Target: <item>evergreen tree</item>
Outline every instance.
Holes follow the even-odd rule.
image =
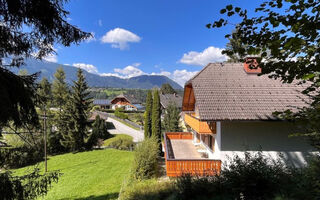
[[[176,105],[175,103],[170,102],[170,103],[167,108],[164,115],[163,124],[163,128],[165,132],[178,132],[182,131],[182,130],[179,124],[180,122],[180,111]]]
[[[54,75],[55,78],[52,85],[52,96],[53,100],[52,102],[54,106],[58,108],[58,110],[55,114],[54,119],[54,124],[57,128],[57,131],[55,132],[50,133],[49,138],[49,144],[48,144],[50,152],[55,153],[61,152],[66,150],[68,148],[65,148],[62,144],[63,138],[63,134],[66,134],[68,131],[67,123],[70,118],[69,117],[70,111],[67,110],[68,98],[70,94],[68,87],[65,81],[65,73],[62,67],[59,67]]]
[[[151,117],[152,111],[152,106],[153,102],[152,93],[150,89],[147,94],[146,105],[146,109],[144,115],[144,132],[145,138],[150,137],[152,133],[152,127],[151,123],[152,123]]]
[[[156,138],[159,144],[159,149],[161,149],[161,144],[160,146],[161,138],[161,112],[160,99],[159,92],[156,88],[156,90],[154,90],[153,98],[152,113],[152,136]]]
[[[58,107],[60,113],[62,110],[64,105],[65,105],[67,98],[69,94],[68,87],[65,81],[66,75],[65,77],[65,73],[62,67],[59,67],[54,75],[55,78],[52,85],[52,88],[53,102],[56,107]]]
[[[19,76],[13,73],[11,69],[19,66],[23,63],[23,59],[27,57],[32,57],[37,49],[37,56],[38,60],[55,51],[52,45],[59,43],[65,46],[69,46],[74,43],[77,44],[91,35],[68,23],[67,19],[69,12],[65,10],[63,6],[68,1],[58,0],[5,0],[0,2],[0,11],[1,15],[0,24],[0,90],[1,94],[0,103],[0,126],[6,125],[12,121],[14,125],[20,127],[24,125],[39,125],[38,116],[36,112],[35,105],[37,86],[35,82],[37,78],[37,74]],[[35,169],[35,173],[26,174],[21,177],[13,177],[8,173],[0,173],[0,189],[1,199],[37,199],[38,196],[46,194],[52,182],[58,179],[57,173],[47,173],[41,176]]]
[[[88,86],[82,71],[81,69],[78,69],[77,76],[78,77],[77,81],[74,81],[74,85],[72,86],[72,90],[71,97],[66,106],[66,116],[70,119],[67,119],[67,126],[68,131],[62,135],[64,139],[62,142],[63,146],[67,147],[72,151],[77,151],[82,150],[85,146],[85,142],[88,137],[88,124],[87,120],[88,118],[88,114],[91,108],[91,100],[89,97]]]
[[[44,109],[44,107],[48,108],[51,104],[52,98],[51,84],[49,82],[47,78],[43,77],[44,78],[40,81],[38,90],[37,91],[39,97],[39,101],[40,105],[39,105],[41,109]]]
[[[101,119],[99,115],[97,115],[94,122],[92,127],[92,131],[88,138],[87,144],[87,148],[89,149],[93,147],[95,145],[97,145],[99,139],[107,139],[109,136],[109,132],[108,134],[106,122],[102,119]]]
[[[160,91],[162,94],[172,94],[176,93],[176,92],[169,83],[164,83],[166,84],[162,84]]]

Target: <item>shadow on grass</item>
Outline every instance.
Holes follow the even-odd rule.
[[[76,198],[73,200],[106,200],[117,199],[119,195],[119,193],[109,193],[111,194],[99,195],[97,196],[93,195],[81,198]]]

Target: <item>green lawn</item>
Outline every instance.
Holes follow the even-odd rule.
[[[47,196],[42,199],[52,199],[56,200],[61,199],[65,200],[70,199],[84,200],[85,199],[97,200],[112,199],[117,199],[123,180],[129,173],[129,172],[133,158],[133,152],[116,150],[114,149],[108,149],[104,150],[98,150],[73,154],[71,153],[50,157],[48,164],[48,170],[60,170],[63,174],[60,178],[58,183],[53,185]],[[31,167],[26,167],[16,170],[16,174],[20,175],[26,173]],[[38,166],[43,169],[43,162]]]

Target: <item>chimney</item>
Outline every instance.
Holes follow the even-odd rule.
[[[259,74],[261,73],[261,69],[258,64],[257,59],[258,58],[253,56],[249,56],[245,58],[244,67],[244,71],[248,74]]]

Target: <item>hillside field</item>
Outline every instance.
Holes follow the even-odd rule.
[[[77,153],[71,153],[49,157],[48,164],[48,171],[59,170],[62,174],[58,183],[54,183],[47,196],[39,198],[41,199],[56,200],[62,200],[73,199],[82,200],[86,199],[90,200],[94,200],[117,199],[123,181],[129,174],[129,172],[133,158],[133,152],[116,150],[114,149],[107,149],[103,150],[99,150]],[[15,175],[22,175],[35,166],[30,166],[15,170]],[[37,165],[39,168],[43,169],[43,162]]]

